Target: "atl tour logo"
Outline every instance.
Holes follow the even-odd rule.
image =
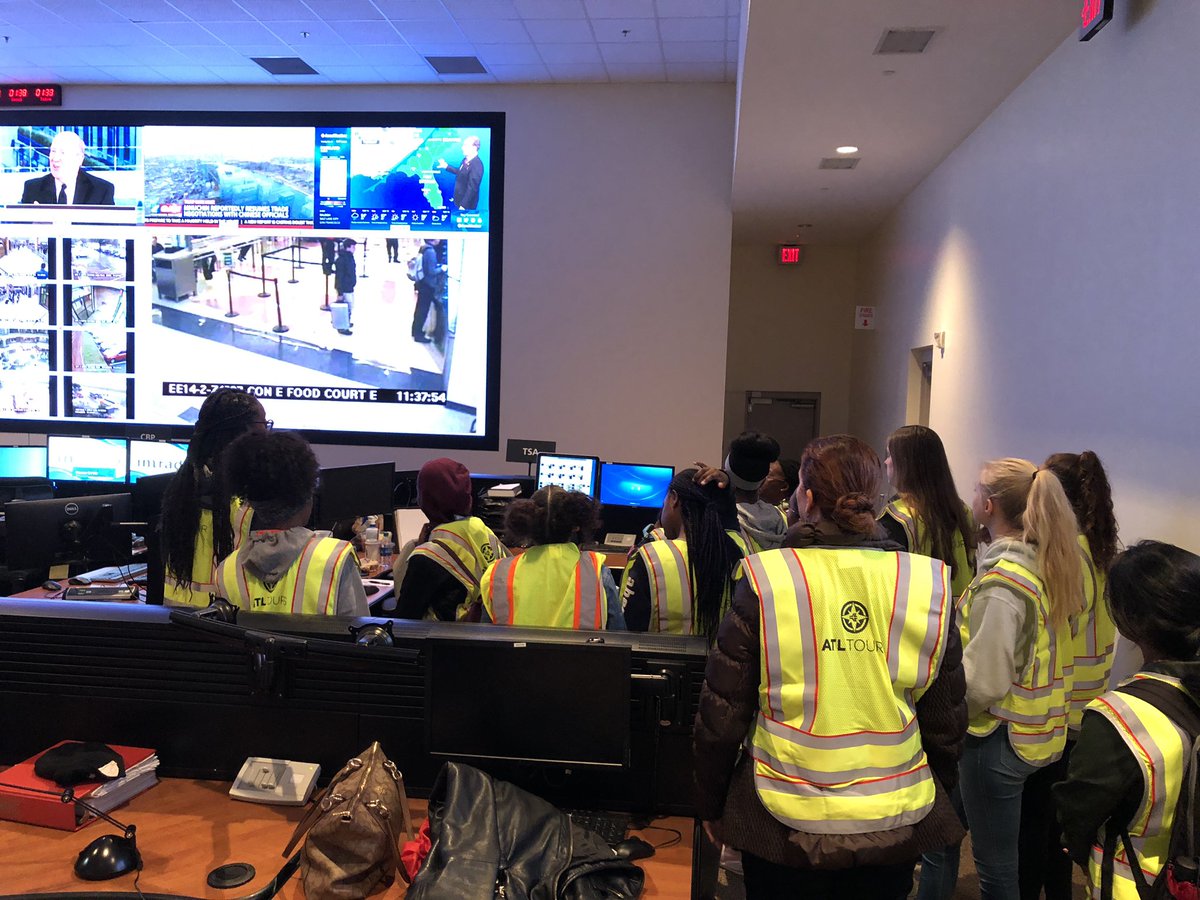
[[[833,652],[884,652],[882,641],[851,637],[837,637],[835,638],[825,638],[822,643],[821,650]],[[848,601],[841,607],[840,618],[843,629],[851,635],[861,634],[868,626],[870,621],[869,613],[864,604],[858,601]]]

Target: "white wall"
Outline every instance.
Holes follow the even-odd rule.
[[[504,111],[507,115],[500,446],[498,453],[452,452],[475,471],[522,471],[502,460],[508,437],[556,440],[561,451],[594,453],[608,459],[686,463],[700,456],[715,459],[721,445],[730,257],[734,87],[720,84],[382,88],[358,89],[350,106],[345,95],[320,88],[207,88],[122,87],[119,97],[106,87],[71,86],[72,108],[458,110]],[[322,446],[318,451],[324,463],[342,464],[394,458],[400,468],[415,468],[439,451]],[[397,334],[407,333],[408,323],[397,323]]]
[[[946,355],[935,354],[930,422],[947,444],[960,493],[970,496],[982,459],[1014,454],[1040,461],[1051,452],[1094,449],[1110,471],[1124,541],[1154,536],[1200,551],[1198,453],[1200,446],[1200,322],[1197,294],[1200,290],[1200,171],[1193,162],[1200,135],[1195,96],[1200,64],[1194,41],[1200,30],[1200,6],[1186,0],[1118,4],[1117,19],[1087,45],[1068,39],[897,210],[864,251],[863,301],[878,305],[879,331],[855,335],[852,428],[877,445],[903,420],[908,350],[931,342],[933,331],[947,331]]]

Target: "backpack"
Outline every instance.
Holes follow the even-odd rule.
[[[422,259],[423,250],[407,261],[407,276],[410,281],[417,282],[424,280],[424,275]]]
[[[1200,807],[1197,792],[1200,763],[1200,709],[1190,695],[1167,683],[1148,678],[1134,681],[1119,687],[1119,691],[1139,698],[1157,708],[1186,733],[1191,742],[1191,752],[1186,758],[1186,774],[1176,806],[1166,863],[1153,883],[1148,883],[1139,865],[1130,865],[1138,895],[1143,900],[1200,900],[1200,860],[1197,853],[1196,828]],[[1135,862],[1137,858],[1127,827],[1106,830],[1101,878],[1101,898],[1108,900],[1113,896],[1113,865],[1118,837],[1124,844],[1127,859]]]

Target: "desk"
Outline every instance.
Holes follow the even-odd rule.
[[[113,812],[114,819],[137,826],[137,840],[145,865],[138,885],[143,893],[159,892],[225,900],[246,896],[266,884],[286,861],[279,855],[305,809],[242,802],[228,798],[226,782],[167,779]],[[105,882],[85,882],[75,877],[72,868],[76,855],[91,839],[117,830],[101,820],[73,833],[0,821],[0,841],[6,856],[0,895],[23,892],[80,891],[133,891],[132,875]],[[659,851],[654,858],[638,862],[646,872],[645,898],[685,900],[690,896],[691,874],[692,820],[674,816],[656,823],[683,832],[682,843]],[[217,891],[206,886],[206,874],[220,864],[249,861],[258,873],[250,883],[234,890]],[[291,900],[304,900],[299,873],[291,878],[277,896]],[[670,837],[666,832],[650,829],[635,833],[652,843],[662,843]],[[399,880],[389,890],[372,896],[389,900],[405,896],[405,886]],[[425,816],[425,801],[410,802],[415,827]]]
[[[376,606],[392,594],[391,581],[378,576],[368,579],[364,575],[364,585],[366,592],[368,607]],[[28,599],[64,599],[61,591],[51,592],[39,586],[10,595],[17,598]],[[108,582],[98,581],[92,583],[92,586],[100,587],[121,586],[119,582]],[[78,601],[81,602],[144,602],[144,600],[137,601]],[[145,585],[139,585],[144,599],[146,588]],[[388,574],[388,570],[381,570],[381,574]],[[63,580],[64,587],[70,586]]]

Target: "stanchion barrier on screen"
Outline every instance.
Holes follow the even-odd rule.
[[[238,316],[238,313],[234,310],[232,288],[232,270],[228,268],[226,269],[227,277],[228,298],[229,310],[225,315],[226,318],[233,318]]]
[[[298,258],[301,249],[299,239],[295,238],[290,246],[291,276],[288,282],[290,284],[298,284],[297,272]]]
[[[288,331],[289,327],[283,324],[279,291],[277,278],[270,279],[274,286],[275,301],[277,310],[277,324],[272,330],[276,333],[283,333]]]
[[[261,298],[267,298],[271,295],[266,286],[267,278],[265,272],[265,266],[266,260],[265,256],[260,256],[259,261],[260,271],[259,276],[261,283],[261,292],[257,295]]]
[[[323,305],[319,308],[323,311],[330,311],[329,292],[329,282],[330,278],[329,274],[325,274],[325,287],[324,300]]]

